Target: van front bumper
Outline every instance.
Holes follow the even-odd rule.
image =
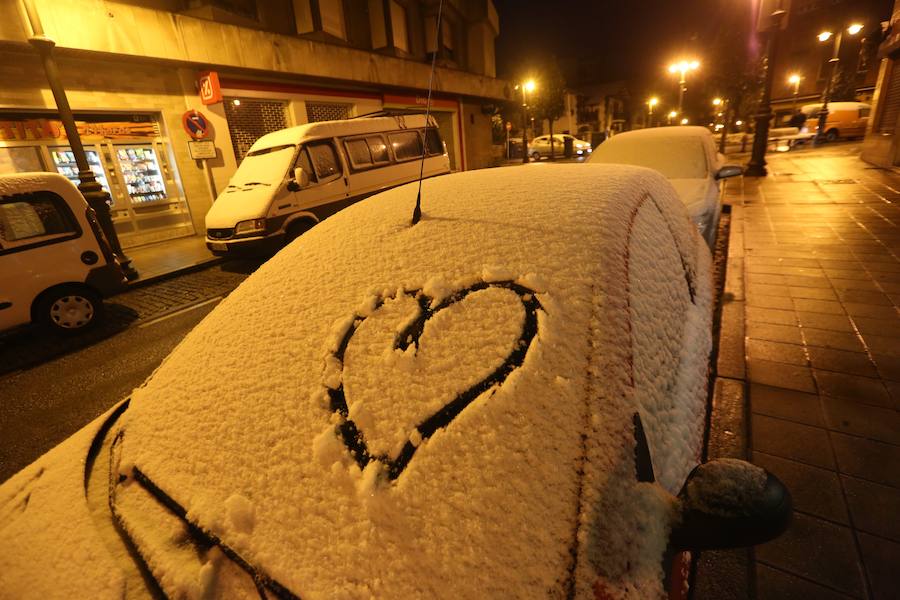
[[[274,254],[283,246],[284,233],[265,236],[242,238],[236,238],[221,240],[206,238],[206,245],[212,254],[218,256],[256,256]]]

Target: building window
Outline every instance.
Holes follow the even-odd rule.
[[[314,102],[306,102],[307,122],[315,122],[337,120],[342,120],[350,118],[352,106],[351,104],[328,103]]]
[[[297,33],[303,34],[321,31],[342,40],[347,39],[343,0],[293,0]]]
[[[241,162],[255,141],[267,133],[287,128],[286,108],[284,102],[246,98],[224,98],[224,106],[233,148],[237,162]]]
[[[370,25],[372,41],[372,47],[376,49],[392,47],[408,53],[410,49],[406,7],[395,0],[368,0]],[[384,15],[386,6],[389,11],[389,23]],[[389,40],[389,31],[391,35]]]
[[[456,55],[455,48],[456,44],[455,35],[456,28],[452,22],[444,16],[441,21],[441,30],[440,35],[436,35],[436,28],[437,20],[436,16],[427,17],[425,29],[426,37],[426,49],[430,60],[434,52],[438,52],[438,58],[452,61],[456,61]]]

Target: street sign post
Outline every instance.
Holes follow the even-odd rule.
[[[192,139],[197,140],[205,139],[211,137],[212,131],[211,125],[205,116],[197,110],[189,110],[184,113],[182,117],[182,124],[184,129]]]

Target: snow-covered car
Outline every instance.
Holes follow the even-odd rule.
[[[119,598],[150,591],[186,598],[656,598],[684,592],[683,551],[761,542],[782,530],[790,513],[790,495],[766,471],[739,461],[700,462],[704,426],[712,302],[710,255],[665,178],[645,168],[562,164],[554,169],[493,169],[453,174],[422,183],[422,221],[411,225],[416,186],[401,186],[358,203],[318,225],[267,262],[196,327],[132,396],[0,486],[0,588],[14,598]]]
[[[624,164],[647,167],[662,173],[674,187],[699,231],[710,247],[714,246],[721,209],[719,180],[743,174],[740,166],[725,164],[725,157],[718,152],[712,135],[706,128],[697,126],[675,126],[669,127],[650,128],[625,132],[612,137],[594,151],[589,159],[591,163]]]
[[[567,139],[571,140],[573,148],[573,154],[577,156],[586,156],[592,152],[592,148],[590,143],[579,139],[569,134],[553,134],[553,154],[558,157],[564,157],[565,144]],[[532,159],[537,161],[544,157],[551,157],[551,135],[544,135],[534,138],[529,144],[529,155]]]

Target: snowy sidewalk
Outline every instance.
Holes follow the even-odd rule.
[[[728,182],[726,202],[732,205],[731,234],[719,346],[718,379],[710,446],[721,454],[745,454],[780,477],[792,491],[796,511],[790,530],[778,540],[753,549],[748,564],[740,551],[708,554],[700,560],[696,598],[897,598],[900,582],[900,358],[900,175],[870,166],[857,158],[859,146],[846,144],[801,153],[769,154],[769,177]]]

